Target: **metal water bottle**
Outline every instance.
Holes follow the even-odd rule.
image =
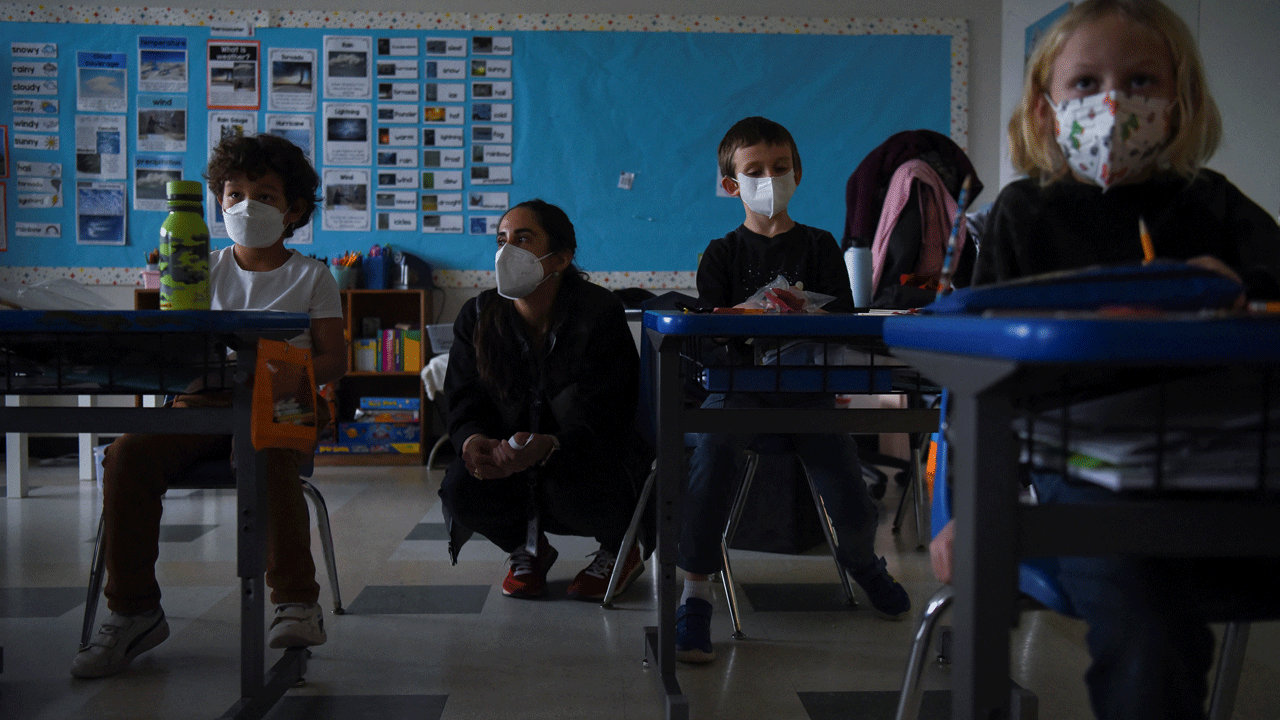
[[[161,226],[159,246],[160,306],[161,310],[210,310],[209,259],[209,229],[203,217],[203,184],[195,181],[171,181],[166,184],[167,198],[170,213]]]

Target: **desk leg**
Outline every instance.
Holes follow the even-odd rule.
[[[79,433],[78,438],[79,480],[93,482],[96,478],[96,470],[93,449],[98,443],[98,435],[94,433]],[[79,395],[78,400],[78,407],[95,407],[97,403],[97,396],[91,395]]]
[[[683,432],[679,417],[683,408],[682,387],[679,371],[679,341],[668,339],[659,350],[656,361],[656,421],[658,470],[657,481],[658,541],[657,548],[658,560],[659,608],[655,647],[652,628],[646,628],[646,655],[655,662],[659,670],[665,696],[667,720],[683,720],[688,717],[688,705],[675,677],[675,616],[679,593],[676,575],[677,546],[680,529],[677,522],[683,494],[685,468]],[[662,342],[661,338],[654,333],[650,341]]]
[[[1014,616],[1017,554],[1015,549],[1016,491],[1016,444],[1011,435],[1012,410],[1007,399],[991,393],[954,393],[948,430],[952,440],[951,457],[955,475],[952,487],[955,525],[953,586],[955,590],[954,610],[953,717],[959,719],[1003,720],[1009,717],[1009,635]]]
[[[252,446],[250,429],[252,400],[252,386],[250,382],[240,382],[238,369],[234,400],[235,411],[234,430],[235,463],[237,476],[237,508],[238,574],[241,586],[241,694],[244,699],[255,696],[262,690],[264,679],[264,581],[265,533],[267,498],[265,483],[258,482],[258,478],[265,476],[265,466]],[[239,367],[252,368],[256,353],[241,347],[238,354]]]
[[[6,433],[6,496],[10,498],[25,498],[28,494],[28,437],[26,433]],[[19,407],[25,404],[24,396],[5,395],[5,405],[9,407]]]

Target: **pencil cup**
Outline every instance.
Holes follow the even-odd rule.
[[[355,287],[358,268],[351,266],[331,265],[329,269],[341,290],[351,289]]]
[[[870,308],[872,297],[872,254],[870,248],[854,246],[845,251],[845,261],[850,280],[854,304],[858,308]]]

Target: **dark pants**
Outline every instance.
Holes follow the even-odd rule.
[[[163,496],[170,482],[197,463],[214,457],[231,461],[231,435],[151,434],[127,434],[117,439],[104,451],[103,476],[104,553],[107,578],[105,593],[110,611],[128,615],[158,609],[162,595],[155,576]],[[268,499],[266,583],[272,588],[271,603],[316,603],[319,593],[311,551],[309,517],[297,469],[306,456],[294,450],[269,449],[262,452],[267,456],[268,471],[266,477]],[[229,395],[180,396],[174,406],[229,406]]]
[[[1265,589],[1266,578],[1274,578],[1280,570],[1279,558],[1141,558],[1108,556],[1104,557],[1060,557],[1060,580],[1071,602],[1089,627],[1086,638],[1092,662],[1085,677],[1094,714],[1101,720],[1158,720],[1203,719],[1208,691],[1208,673],[1213,659],[1214,641],[1208,622],[1263,619],[1280,615],[1280,607],[1273,592]],[[1064,481],[1061,475],[1045,473],[1032,476],[1041,503],[1097,503],[1124,502],[1124,496],[1090,483]]]
[[[718,572],[721,564],[720,544],[736,492],[742,453],[757,436],[749,434],[706,433],[696,435],[696,444],[690,462],[677,564],[688,573],[707,574]],[[878,520],[878,510],[868,495],[852,435],[795,434],[787,436],[814,483],[834,526],[842,564],[852,569],[875,561],[874,541]],[[702,404],[703,408],[818,407],[831,407],[832,399],[782,395],[712,394]]]
[[[606,549],[616,552],[620,547],[637,500],[637,495],[631,477],[619,466],[606,463],[599,458],[585,458],[563,451],[555,454],[549,464],[503,479],[477,479],[468,473],[461,458],[455,459],[448,468],[439,493],[454,520],[463,526],[487,538],[508,554],[525,545],[528,524],[530,492],[537,503],[540,531],[550,534],[593,537]],[[535,480],[531,491],[529,481],[531,477]]]

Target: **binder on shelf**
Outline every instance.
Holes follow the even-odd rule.
[[[362,338],[354,341],[355,359],[355,369],[359,371],[370,372],[378,370],[379,342],[377,338]]]
[[[410,372],[419,372],[421,369],[422,347],[422,332],[419,328],[418,330],[406,330],[403,334],[404,340],[403,363],[403,370]]]

